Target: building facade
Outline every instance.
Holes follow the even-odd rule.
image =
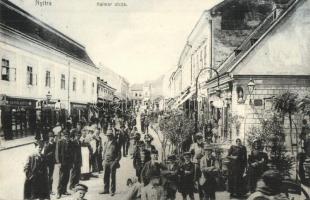
[[[203,127],[210,120],[218,126],[218,135],[222,141],[230,141],[240,138],[246,143],[247,133],[252,126],[257,126],[264,117],[265,113],[271,113],[271,106],[272,98],[287,91],[297,93],[301,98],[309,93],[309,54],[309,37],[299,33],[309,33],[309,23],[305,22],[308,17],[306,11],[309,7],[309,2],[301,0],[281,1],[249,1],[250,7],[239,1],[225,1],[204,12],[191,33],[182,52],[177,69],[170,77],[170,89],[174,99],[172,108],[192,109],[198,116],[199,125]],[[255,85],[254,93],[250,95],[247,87],[251,79]],[[296,145],[296,133],[293,139],[294,143],[288,141],[291,139],[287,137],[287,144]],[[182,74],[181,83],[178,77],[181,71],[187,71]],[[301,123],[297,119],[296,124]]]
[[[97,102],[97,75],[99,70],[93,63],[87,54],[85,47],[16,6],[8,1],[0,1],[1,8],[0,37],[1,76],[0,83],[0,94],[5,97],[1,107],[1,124],[4,136],[7,140],[33,133],[37,128],[38,122],[48,124],[53,123],[63,116],[71,113],[75,119],[76,116],[87,115],[89,105]]]

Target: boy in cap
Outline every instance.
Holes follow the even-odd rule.
[[[190,152],[186,152],[183,154],[185,161],[179,168],[180,180],[179,190],[182,195],[183,199],[184,200],[188,199],[187,198],[187,196],[189,196],[191,200],[194,200],[194,175],[195,167],[193,163],[191,161],[191,154]]]
[[[75,192],[73,196],[72,200],[87,200],[84,198],[88,190],[88,187],[86,185],[82,184],[76,184],[74,188],[74,192]]]
[[[44,153],[46,158],[48,173],[49,186],[49,190],[51,195],[53,194],[52,189],[53,182],[53,178],[54,166],[56,162],[55,157],[56,145],[55,140],[55,136],[52,130],[50,130],[48,134],[49,138],[48,142],[45,145],[44,149]]]
[[[35,144],[36,152],[28,157],[26,164],[24,168],[24,171],[26,175],[26,178],[24,186],[24,199],[50,199],[49,183],[48,180],[47,164],[43,154],[44,142],[40,140],[39,140],[35,142]]]
[[[167,198],[164,190],[160,183],[161,178],[160,177],[160,172],[156,171],[152,171],[150,174],[150,179],[149,184],[142,188],[141,191],[141,200],[167,200]]]
[[[157,150],[153,150],[152,152],[151,150],[151,160],[145,163],[145,164],[141,172],[141,180],[145,186],[150,182],[150,178],[151,174],[155,172],[159,174],[161,173],[161,169],[165,169],[165,168],[160,162],[159,164],[158,157],[158,152]]]
[[[162,174],[164,178],[163,181],[163,186],[167,195],[167,199],[172,200],[173,200],[176,198],[176,194],[178,186],[178,169],[179,167],[177,162],[177,158],[175,155],[172,155],[168,156],[167,170],[162,171]]]
[[[199,180],[200,187],[202,188],[204,197],[204,200],[215,200],[216,184],[216,176],[218,175],[219,169],[219,164],[215,157],[212,153],[213,153],[213,151],[216,147],[215,145],[207,144],[204,145],[205,155],[201,158],[200,162],[201,176]]]

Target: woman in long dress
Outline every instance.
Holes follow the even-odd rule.
[[[82,179],[88,179],[90,175],[90,160],[91,148],[87,137],[88,133],[88,129],[87,126],[82,129],[81,145],[82,144],[81,148],[82,158],[81,176]]]
[[[134,152],[135,146],[135,136],[137,132],[137,127],[133,127],[133,131],[132,129],[129,136],[130,141],[128,153],[132,156]]]

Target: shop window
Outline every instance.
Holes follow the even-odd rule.
[[[27,85],[33,85],[33,68],[31,66],[27,66]]]
[[[9,65],[9,60],[3,59],[2,60],[1,76],[1,79],[7,81],[11,80],[8,78],[10,78],[9,74],[10,76],[9,71],[10,71],[9,68],[10,70]]]
[[[51,87],[51,76],[50,71],[46,71],[45,84],[46,87]]]
[[[66,80],[65,79],[65,75],[63,74],[61,74],[61,89],[65,89],[64,90],[66,89],[65,84]]]
[[[73,89],[72,87],[73,91],[76,91],[76,83],[77,81],[75,76],[73,79]]]
[[[83,87],[82,86],[83,90],[83,93],[85,93],[86,89],[86,81],[84,80],[82,81]]]

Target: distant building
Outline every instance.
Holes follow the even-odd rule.
[[[52,27],[46,24],[7,0],[1,0],[0,5],[1,14],[0,21],[0,54],[1,64],[0,93],[3,97],[0,115],[1,119],[0,130],[3,130],[3,134],[6,139],[12,139],[35,133],[37,126],[39,120],[42,126],[53,126],[57,120],[64,122],[70,112],[74,120],[78,120],[82,115],[87,118],[91,105],[97,101],[96,84],[99,70],[94,64],[86,52],[85,47]]]

